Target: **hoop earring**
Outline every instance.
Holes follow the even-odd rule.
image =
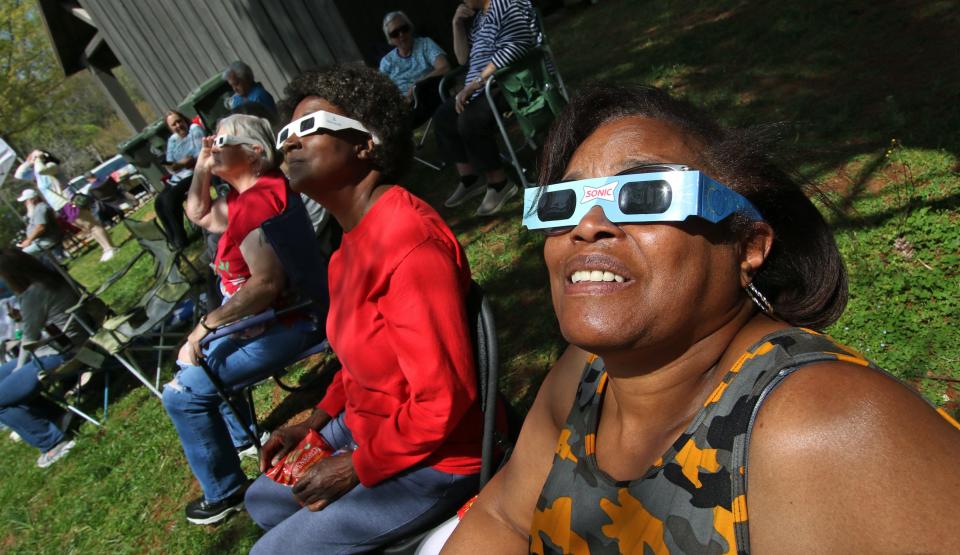
[[[751,281],[744,289],[754,304],[756,304],[760,311],[769,316],[773,316],[774,310],[772,305],[764,295],[759,290]]]

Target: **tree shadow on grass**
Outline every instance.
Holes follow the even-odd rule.
[[[785,3],[768,0],[728,0],[709,3],[681,0],[666,7],[652,2],[608,1],[590,9],[561,14],[551,31],[560,69],[574,87],[589,80],[631,81],[657,84],[708,109],[728,125],[745,126],[778,121],[805,122],[790,145],[800,164],[821,171],[841,166],[857,156],[886,148],[892,137],[910,148],[943,149],[960,155],[960,56],[956,55],[956,38],[960,23],[960,10],[955,3],[904,0],[884,4],[858,0],[840,3],[823,0],[801,3]],[[583,48],[603,28],[603,45],[599,48]]]

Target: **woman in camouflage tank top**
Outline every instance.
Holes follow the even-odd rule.
[[[807,553],[945,552],[958,549],[954,505],[960,482],[960,431],[917,395],[849,349],[816,332],[839,318],[847,299],[846,273],[829,227],[795,181],[769,163],[764,151],[747,134],[725,130],[692,106],[651,87],[602,86],[584,90],[559,117],[544,149],[541,184],[642,173],[651,165],[680,164],[698,170],[746,198],[763,218],[749,217],[745,208],[726,218],[612,224],[607,213],[618,213],[585,193],[578,202],[548,206],[576,213],[577,204],[592,203],[582,218],[550,230],[544,249],[554,307],[563,336],[571,344],[548,374],[527,417],[511,459],[486,487],[447,544],[444,553]],[[546,222],[538,201],[527,212]]]

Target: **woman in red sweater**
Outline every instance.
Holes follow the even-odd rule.
[[[286,110],[292,112],[291,123],[280,131],[277,146],[284,150],[291,186],[327,207],[344,229],[342,244],[329,263],[330,310],[327,321],[328,338],[344,366],[308,421],[276,432],[264,448],[260,465],[264,471],[314,429],[339,453],[314,465],[291,489],[262,476],[247,490],[246,507],[256,522],[268,531],[253,548],[253,553],[294,552],[327,552],[348,553],[369,551],[444,519],[476,491],[480,460],[481,415],[477,401],[476,376],[465,303],[471,277],[466,256],[451,230],[431,207],[395,183],[412,159],[412,134],[402,98],[388,78],[369,68],[337,67],[302,74],[287,87]]]

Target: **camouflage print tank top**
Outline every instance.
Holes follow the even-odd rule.
[[[585,368],[575,402],[559,438],[552,466],[535,509],[529,540],[530,553],[556,553],[589,554],[613,553],[659,554],[664,553],[731,554],[749,552],[747,499],[746,492],[747,450],[751,428],[763,399],[791,372],[810,363],[839,360],[870,367],[871,363],[853,350],[835,343],[829,337],[809,330],[791,328],[766,336],[740,357],[706,401],[687,429],[639,480],[617,482],[598,468],[595,456],[596,431],[607,378],[602,359],[594,358]]]

